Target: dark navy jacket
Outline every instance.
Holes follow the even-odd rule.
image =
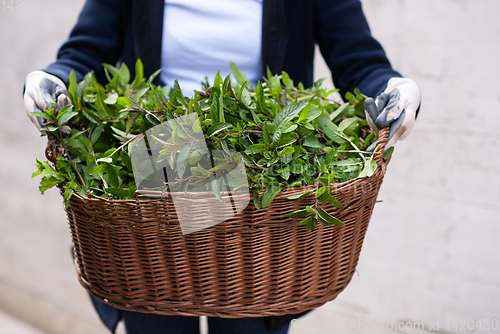
[[[302,82],[307,88],[313,84],[313,58],[315,42],[319,45],[322,54],[332,72],[335,86],[341,90],[341,95],[358,87],[364,94],[374,97],[383,91],[389,78],[400,75],[392,69],[380,44],[372,37],[359,0],[263,0],[262,56],[263,74],[267,65],[274,74],[285,70],[295,82]],[[161,49],[164,0],[87,0],[77,22],[69,38],[59,51],[57,61],[44,70],[67,81],[70,70],[74,69],[79,80],[90,70],[94,70],[99,81],[106,82],[101,63],[115,64],[123,61],[133,71],[136,59],[142,58],[146,77],[161,67]]]
[[[401,75],[392,69],[380,44],[372,38],[370,31],[362,10],[360,0],[263,0],[262,54],[263,74],[267,65],[274,74],[285,70],[295,82],[302,82],[307,88],[313,85],[313,65],[314,47],[317,43],[331,71],[336,87],[340,89],[342,94],[357,87],[366,95],[374,97],[383,91],[389,78]],[[116,64],[124,61],[134,76],[135,60],[140,57],[144,65],[144,75],[148,76],[161,67],[161,52],[164,0],[87,0],[76,24],[69,38],[59,50],[57,61],[47,67],[45,71],[59,77],[67,83],[70,71],[74,69],[79,81],[89,71],[94,70],[99,81],[105,83],[105,77],[102,67],[102,63]],[[120,311],[92,298],[94,305],[105,324],[113,331],[120,316]],[[269,329],[273,331],[300,314],[278,317],[267,317],[266,322]],[[162,84],[157,76],[157,84]]]

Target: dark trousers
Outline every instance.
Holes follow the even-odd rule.
[[[176,316],[149,314],[123,311],[122,315],[127,333],[128,334],[199,334],[199,317]],[[265,322],[265,318],[261,317],[253,318],[235,318],[237,319],[208,317],[208,326],[209,334],[287,334],[290,322],[283,325],[280,329],[273,331],[267,329]]]

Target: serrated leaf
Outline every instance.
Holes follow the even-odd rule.
[[[342,144],[346,142],[348,142],[347,141],[340,132],[338,127],[326,117],[321,117],[317,119],[320,126],[320,127],[324,132],[324,133],[329,139],[338,144]]]
[[[281,169],[279,173],[282,178],[288,181],[288,180],[290,176],[290,166],[286,165]]]
[[[62,181],[52,176],[51,177],[47,177],[43,178],[42,179],[40,183],[39,189],[42,194],[47,190],[54,187],[55,186]]]
[[[282,128],[284,123],[291,120],[299,115],[299,114],[307,105],[307,103],[301,102],[299,103],[295,103],[285,106],[275,117],[273,122],[276,128],[272,139],[274,143],[278,142],[281,135]]]

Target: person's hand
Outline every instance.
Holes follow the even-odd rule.
[[[378,130],[383,128],[391,123],[386,149],[395,145],[398,140],[403,139],[407,137],[414,124],[417,113],[420,107],[421,97],[420,89],[413,80],[405,78],[391,78],[384,92],[375,99],[368,97],[365,101],[365,111],[366,117],[372,131],[378,134]],[[374,143],[367,149],[373,151],[375,147]]]
[[[50,103],[54,104],[56,110],[60,110],[65,106],[69,104],[69,100],[65,93],[66,87],[63,81],[57,77],[42,71],[35,71],[28,74],[25,81],[24,104],[27,113],[31,120],[39,130],[46,125],[47,120],[41,117],[30,115],[31,112],[44,112],[48,107]]]

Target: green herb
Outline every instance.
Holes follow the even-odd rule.
[[[342,210],[342,205],[332,194],[330,184],[373,175],[377,167],[373,154],[362,150],[376,139],[370,132],[364,116],[364,96],[356,90],[355,95],[348,93],[345,105],[328,98],[331,93],[320,87],[322,79],[306,90],[301,83],[297,87],[285,72],[278,76],[268,72],[267,77],[254,88],[233,62],[230,67],[239,83],[232,83],[229,76],[223,79],[218,72],[212,85],[205,81],[191,99],[184,96],[177,81],[172,89],[153,85],[152,81],[159,71],[146,80],[143,76],[142,62],[136,64],[136,76],[132,82],[128,68],[123,63],[119,68],[106,64],[105,71],[109,82],[105,85],[98,84],[93,73],[88,73],[80,83],[76,83],[76,76],[71,72],[67,93],[73,105],[58,111],[52,106],[43,113],[32,114],[48,120],[44,130],[54,136],[64,153],[57,158],[53,167],[47,162],[36,161],[38,170],[33,176],[42,175],[40,187],[41,193],[59,183],[63,187],[66,206],[74,192],[107,198],[128,199],[134,198],[136,189],[132,167],[131,150],[137,141],[145,142],[145,132],[160,124],[171,121],[177,122],[169,138],[154,137],[155,145],[163,145],[159,159],[167,161],[176,174],[176,180],[169,180],[170,187],[187,189],[188,185],[211,184],[216,197],[220,198],[218,179],[221,171],[227,171],[238,162],[237,151],[245,165],[248,182],[257,209],[266,208],[283,189],[290,187],[315,185],[315,205],[284,215],[293,218],[306,218],[302,221],[311,232],[318,222],[325,225],[343,225],[341,221],[327,213],[320,205],[326,202]],[[209,150],[227,152],[227,156],[215,159],[213,168],[203,168],[201,148],[189,140],[190,133],[202,134]],[[179,117],[195,113],[199,122],[188,125],[179,121]],[[289,200],[300,200],[311,192],[289,196]],[[64,126],[69,127],[71,131],[61,131]]]

